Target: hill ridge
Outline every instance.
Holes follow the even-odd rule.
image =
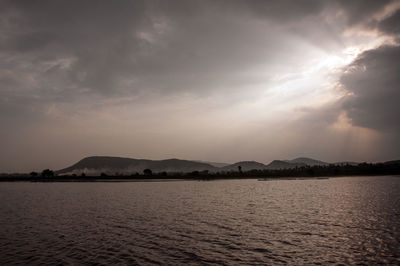
[[[108,156],[89,156],[80,160],[76,163],[68,167],[55,171],[56,174],[79,174],[83,172],[87,174],[98,174],[101,172],[113,174],[116,172],[127,174],[135,173],[136,172],[141,173],[145,169],[151,169],[152,171],[159,172],[167,171],[172,172],[189,172],[197,170],[213,170],[215,167],[209,164],[192,161],[173,158],[161,160],[137,159],[132,158]]]
[[[95,155],[85,157],[74,164],[68,167],[55,171],[56,174],[64,175],[69,174],[79,174],[84,173],[90,175],[99,175],[100,173],[113,174],[117,173],[122,174],[127,174],[142,173],[144,169],[150,169],[154,172],[180,172],[184,173],[196,171],[224,172],[239,171],[239,166],[242,171],[259,170],[271,170],[288,169],[307,166],[324,166],[329,165],[329,163],[306,157],[300,157],[290,160],[274,160],[267,164],[251,160],[246,160],[237,162],[230,164],[216,163],[212,163],[200,161],[171,158],[159,160],[142,159],[114,156],[107,156]]]

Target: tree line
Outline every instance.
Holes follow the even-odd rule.
[[[29,174],[4,174],[0,175],[0,181],[46,181],[69,180],[84,180],[113,179],[194,179],[205,180],[220,179],[243,178],[265,178],[306,177],[310,178],[315,177],[354,176],[381,175],[400,175],[400,161],[395,161],[390,163],[363,163],[356,165],[345,164],[345,165],[309,166],[297,167],[288,169],[270,170],[266,169],[258,170],[257,169],[246,171],[242,170],[242,166],[238,166],[237,170],[233,171],[227,171],[211,172],[207,170],[201,171],[193,171],[188,173],[170,172],[155,172],[150,169],[145,169],[140,173],[125,174],[119,173],[109,174],[111,173],[102,173],[97,176],[88,176],[83,172],[79,174],[65,175],[58,175],[52,170],[48,169],[44,169],[41,173],[33,172]]]

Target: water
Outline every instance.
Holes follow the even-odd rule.
[[[275,181],[235,180],[202,182],[194,181],[163,182],[35,183],[24,182],[0,183],[0,264],[94,264],[170,264],[174,265],[199,264],[224,264],[228,265],[259,264],[307,264],[316,263],[327,264],[334,263],[353,264],[360,263],[371,264],[382,263],[400,264],[400,177],[353,177],[349,178],[333,178],[326,180],[283,180]]]

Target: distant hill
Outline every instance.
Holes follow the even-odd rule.
[[[144,169],[151,169],[154,173],[165,172],[177,172],[186,173],[196,171],[202,171],[207,170],[211,172],[221,172],[238,171],[238,167],[241,166],[242,171],[259,170],[271,170],[288,169],[307,166],[327,166],[329,163],[305,157],[301,157],[291,160],[275,160],[267,165],[254,161],[243,161],[232,164],[209,162],[195,161],[175,159],[159,160],[135,159],[129,158],[102,156],[91,156],[83,159],[73,165],[55,172],[56,174],[61,175],[79,174],[84,173],[88,175],[99,175],[103,173],[110,175],[121,174],[128,175],[138,173],[142,174]],[[338,162],[332,164],[341,166],[350,165],[357,166],[358,162]],[[389,161],[384,164],[396,164],[400,161]]]
[[[150,169],[154,172],[187,172],[208,170],[211,171],[216,170],[217,168],[209,164],[199,162],[175,159],[158,160],[135,159],[118,157],[96,156],[86,157],[75,164],[69,167],[56,171],[55,174],[79,174],[84,173],[88,175],[98,175],[101,173],[112,174],[118,173],[122,174],[143,173],[143,169]]]
[[[329,163],[317,160],[310,158],[304,157],[300,157],[292,160],[285,160],[285,162],[293,163],[298,164],[304,164],[310,166],[325,166],[329,165]]]
[[[385,165],[389,165],[400,164],[400,160],[391,160],[393,161],[388,161],[384,162]]]
[[[212,162],[206,161],[194,161],[196,162],[205,163],[211,165],[215,167],[220,167],[218,168],[224,167],[230,165],[229,163]]]
[[[289,169],[299,167],[306,166],[306,164],[302,163],[295,163],[284,161],[278,160],[274,160],[266,166],[266,169],[273,170],[285,169]]]
[[[216,167],[206,163],[197,162],[193,161],[176,159],[166,159],[168,160],[151,161],[151,164],[146,168],[152,169],[152,171],[159,172],[164,172],[162,171],[171,172],[186,172],[210,170],[215,170]]]
[[[221,168],[222,171],[238,171],[238,167],[241,166],[242,171],[257,170],[259,170],[266,169],[266,165],[263,164],[255,161],[241,161]]]
[[[345,162],[336,162],[332,164],[339,166],[343,166],[347,165],[356,166],[360,164],[359,162],[343,161]]]

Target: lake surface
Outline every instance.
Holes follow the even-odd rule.
[[[0,184],[0,265],[27,264],[143,264],[201,265],[216,264],[236,265],[251,264],[306,264],[317,263],[326,264],[335,263],[352,264],[359,263],[372,264],[381,263],[400,264],[400,177],[362,177],[334,178],[323,180],[287,180],[267,181],[245,180],[157,182],[112,182],[80,183],[76,182],[54,183],[5,182]]]

